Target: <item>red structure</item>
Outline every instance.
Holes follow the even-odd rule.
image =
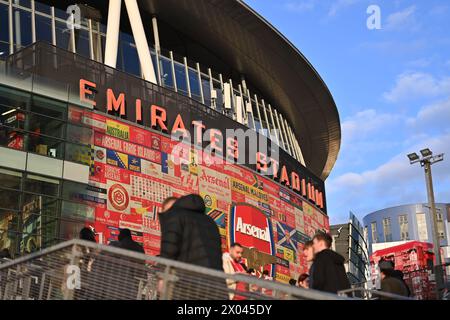
[[[372,254],[370,258],[372,274],[372,279],[378,277],[378,268],[375,267],[381,259],[389,260],[395,263],[395,270],[401,270],[404,274],[404,278],[410,289],[413,296],[421,300],[435,299],[435,283],[432,274],[434,257],[432,244],[418,241],[412,241],[404,244],[376,251]]]

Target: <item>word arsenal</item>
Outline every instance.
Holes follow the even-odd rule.
[[[201,120],[192,120],[189,127],[186,126],[181,113],[173,114],[174,110],[168,110],[164,107],[153,104],[150,105],[149,115],[144,113],[141,99],[135,99],[134,104],[134,109],[125,98],[125,93],[121,92],[117,94],[110,88],[106,88],[106,101],[101,97],[101,101],[105,101],[106,109],[104,105],[97,105],[96,97],[98,97],[97,83],[80,78],[79,85],[80,102],[98,110],[143,124],[157,130],[177,137],[182,136],[190,136],[190,132],[194,133],[192,143],[196,146],[202,146],[206,140],[210,143],[207,149],[215,154],[224,155],[227,159],[241,159],[240,150],[246,150],[241,144],[245,144],[246,139],[239,139],[236,134],[232,136],[227,136],[225,140],[225,151],[223,145],[224,136],[221,130],[214,128],[207,128]],[[287,165],[281,165],[278,157],[270,156],[261,151],[264,148],[256,149],[253,155],[245,165],[252,164],[257,171],[263,175],[270,176],[275,180],[297,192],[324,210],[324,199],[322,191],[318,190],[315,183],[305,177],[301,177],[295,170],[288,170]],[[250,146],[248,146],[248,150],[253,150],[258,143],[250,140]],[[170,112],[174,120],[169,124],[168,115]]]

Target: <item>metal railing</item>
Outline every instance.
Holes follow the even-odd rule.
[[[417,299],[390,293],[377,290],[362,288],[364,287],[358,287],[356,288],[351,288],[346,290],[338,291],[338,295],[342,297],[347,297],[358,298],[366,300],[417,300]]]
[[[233,298],[251,300],[296,299],[339,300],[350,298],[312,290],[307,290],[240,274],[230,275],[223,272],[179,262],[80,240],[71,240],[35,253],[0,264],[0,299],[7,300],[56,300],[153,300],[160,299],[180,300],[224,300]]]

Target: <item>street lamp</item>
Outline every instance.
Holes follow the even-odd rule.
[[[431,216],[432,214],[432,223],[433,243],[434,253],[436,261],[435,266],[436,290],[438,300],[442,297],[441,293],[444,288],[443,273],[440,251],[440,241],[438,231],[436,208],[434,196],[433,186],[431,169],[431,165],[438,162],[443,161],[444,154],[441,154],[433,156],[432,152],[428,147],[420,151],[422,158],[416,153],[412,153],[407,155],[410,161],[410,164],[414,164],[420,162],[421,166],[424,167],[426,181],[428,200]]]

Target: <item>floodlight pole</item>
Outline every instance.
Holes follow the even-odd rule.
[[[436,209],[433,186],[431,167],[432,162],[428,158],[421,161],[422,166],[424,167],[429,207],[431,211],[432,219],[433,248],[434,249],[435,261],[434,267],[436,283],[436,289],[437,299],[442,299],[442,290],[444,289],[443,276],[443,271],[440,250],[440,240],[439,238],[438,227]]]

